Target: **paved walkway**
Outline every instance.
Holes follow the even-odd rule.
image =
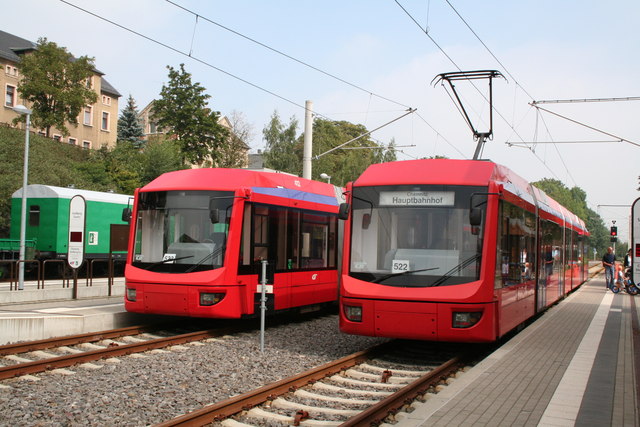
[[[634,350],[634,336],[639,341],[637,298],[624,294],[615,295],[605,290],[603,279],[597,277],[545,313],[535,322],[426,403],[417,405],[416,410],[402,419],[395,427],[427,426],[639,426],[638,398],[637,393],[638,352]]]

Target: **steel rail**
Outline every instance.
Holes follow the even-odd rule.
[[[80,353],[61,356],[7,366],[0,367],[0,380],[11,378],[17,376],[43,372],[49,370],[63,368],[79,364],[111,357],[115,357],[157,349],[173,345],[177,345],[236,332],[244,329],[240,328],[223,328],[194,332],[135,343],[115,346],[110,346],[103,349],[93,350]]]
[[[126,336],[139,334],[153,330],[158,329],[158,326],[139,326],[134,326],[110,330],[59,337],[25,342],[14,343],[0,346],[0,356],[9,355],[47,349],[61,346],[78,344],[122,337]]]
[[[381,344],[381,345],[350,355],[297,375],[289,377],[257,389],[196,410],[189,413],[155,425],[155,427],[194,426],[201,426],[227,418],[237,413],[263,403],[285,393],[291,392],[310,383],[339,372],[371,358],[385,349],[389,344]]]
[[[387,416],[395,414],[400,408],[406,404],[410,404],[419,395],[424,393],[443,378],[445,378],[457,370],[461,362],[460,356],[457,356],[449,360],[433,370],[389,396],[381,400],[364,411],[341,424],[340,427],[351,427],[375,425],[381,424]]]

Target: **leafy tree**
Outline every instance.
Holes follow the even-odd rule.
[[[142,168],[141,177],[143,184],[148,183],[162,174],[168,172],[186,168],[182,162],[177,141],[160,136],[151,138],[146,145],[141,158]]]
[[[138,116],[139,113],[134,99],[130,94],[126,106],[122,111],[117,124],[118,141],[127,141],[132,143],[135,148],[141,148],[144,144],[144,132]]]
[[[388,147],[384,150],[383,155],[382,153],[381,163],[385,163],[395,161],[397,160],[396,152],[396,148],[395,138],[392,138],[390,143]]]
[[[298,175],[300,175],[302,171],[301,157],[296,154],[296,146],[297,142],[296,137],[298,122],[296,118],[292,116],[287,127],[281,121],[277,111],[274,111],[269,122],[263,130],[263,137],[266,143],[264,154],[265,167]]]
[[[183,163],[200,164],[208,160],[216,165],[219,160],[219,148],[226,143],[228,136],[228,130],[218,123],[220,113],[207,107],[207,101],[210,97],[199,83],[192,83],[191,74],[185,71],[184,64],[180,64],[180,70],[175,70],[172,66],[167,66],[169,82],[161,88],[161,98],[153,103],[153,116],[157,119],[159,126],[170,130],[169,132],[175,136],[178,142]]]
[[[331,182],[335,185],[344,185],[348,182],[355,180],[369,165],[387,160],[395,160],[395,154],[392,149],[385,152],[384,147],[378,144],[368,136],[359,137],[367,132],[366,126],[359,124],[355,124],[345,121],[337,122],[316,118],[313,125],[313,156],[321,156],[313,159],[312,178],[317,180],[322,172],[332,176]],[[352,139],[356,139],[342,148],[329,152],[333,148],[337,147]],[[300,160],[303,141],[303,136],[300,136],[298,145]]]
[[[65,136],[69,134],[67,123],[77,126],[77,118],[86,105],[95,103],[97,99],[97,93],[87,83],[95,73],[93,59],[86,56],[75,58],[64,48],[44,38],[40,38],[35,51],[24,55],[21,59],[20,69],[23,78],[18,89],[21,97],[30,103],[33,112],[31,117],[34,127],[46,129],[46,137],[50,136],[51,127],[55,127]],[[21,117],[17,121],[25,119]]]
[[[29,169],[28,182],[63,187],[73,185],[77,188],[99,191],[113,190],[118,192],[122,192],[113,182],[101,157],[91,150],[85,150],[79,147],[68,144],[61,144],[51,139],[32,134],[30,138]],[[22,186],[23,150],[15,148],[21,146],[24,142],[24,131],[0,126],[0,168],[3,172],[0,176],[0,237],[9,237],[11,195]]]

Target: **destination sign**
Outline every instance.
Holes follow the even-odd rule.
[[[454,206],[455,200],[455,193],[452,191],[448,192],[426,191],[384,191],[380,193],[379,204],[381,206]]]

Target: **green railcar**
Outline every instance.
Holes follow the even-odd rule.
[[[68,250],[69,232],[69,208],[71,198],[79,194],[86,200],[85,227],[86,233],[84,251],[85,259],[107,258],[111,252],[114,259],[125,258],[126,251],[112,251],[111,240],[112,230],[122,231],[128,224],[122,220],[122,210],[129,205],[131,196],[126,195],[43,185],[33,184],[27,186],[27,201],[26,240],[35,242],[35,258],[40,260],[55,259],[66,259]],[[21,214],[22,188],[12,194],[10,233],[10,240],[19,240]]]

